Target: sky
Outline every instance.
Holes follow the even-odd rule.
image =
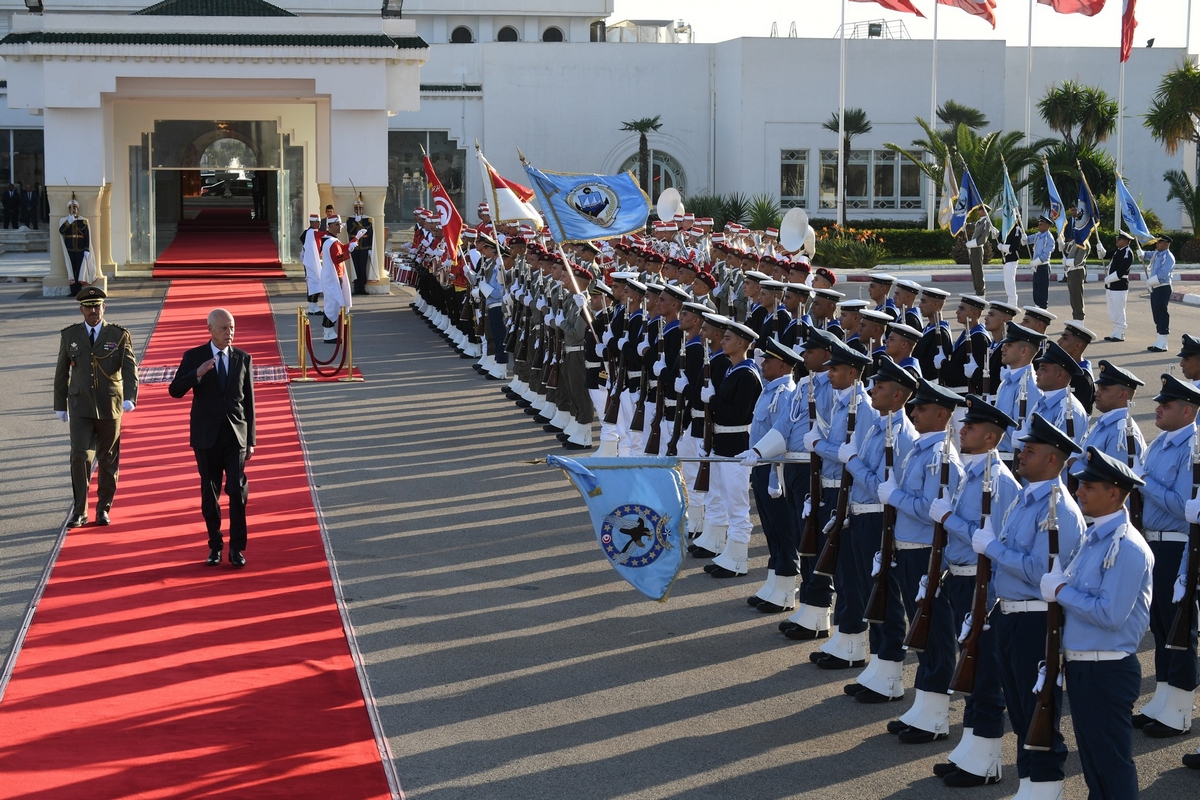
[[[792,21],[796,22],[800,38],[833,38],[840,24],[841,0],[722,0],[615,0],[611,22],[627,19],[681,19],[693,27],[696,42],[713,42],[742,37],[768,37],[772,22],[778,23],[779,35],[786,37]],[[1104,9],[1094,17],[1056,14],[1049,6],[1035,5],[1033,12],[1034,46],[1118,46],[1123,0],[1107,0]],[[994,30],[983,20],[951,6],[938,7],[938,39],[1003,39],[1013,46],[1023,46],[1027,43],[1030,0],[996,0],[997,26]],[[1134,37],[1135,47],[1144,47],[1147,39],[1155,38],[1155,46],[1184,47],[1190,0],[1140,0],[1136,6],[1138,26]],[[913,4],[926,14],[927,19],[892,11],[872,2],[846,2],[846,22],[902,19],[912,39],[932,39],[935,0],[913,0]],[[1192,21],[1193,34],[1200,28],[1200,0],[1196,1]],[[1192,52],[1200,48],[1200,37],[1194,34],[1188,43]]]

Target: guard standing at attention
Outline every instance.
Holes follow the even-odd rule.
[[[370,276],[371,264],[373,257],[373,222],[371,217],[363,215],[364,205],[360,195],[353,205],[354,214],[347,219],[346,230],[349,240],[358,240],[358,247],[350,254],[354,268],[353,294],[360,295],[366,295],[366,283]],[[359,231],[365,231],[360,237]]]

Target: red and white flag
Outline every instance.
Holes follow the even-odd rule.
[[[1120,62],[1124,63],[1129,59],[1133,44],[1133,38],[1137,23],[1135,16],[1135,10],[1136,0],[1124,0],[1122,15]]]
[[[941,4],[960,8],[968,13],[982,18],[995,28],[996,24],[995,13],[996,4],[995,0],[937,0]]]
[[[444,240],[447,244],[447,253],[452,260],[458,252],[463,224],[462,218],[450,197],[439,180],[427,155],[423,159],[423,164],[432,201],[438,217]]]
[[[1080,14],[1086,16],[1094,16],[1102,10],[1105,4],[1105,0],[1038,0],[1039,4],[1051,6],[1056,12],[1064,14]]]
[[[854,2],[872,2],[882,6],[889,10],[900,12],[912,13],[920,17],[924,18],[924,14],[912,4],[911,0],[854,0]]]
[[[504,178],[491,166],[477,146],[477,154],[482,172],[483,188],[489,207],[491,218],[494,223],[521,221],[531,222],[536,229],[541,229],[543,224],[541,215],[530,202],[534,195],[532,189]]]

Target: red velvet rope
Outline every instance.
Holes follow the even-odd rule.
[[[312,361],[312,368],[320,377],[335,377],[345,366],[348,348],[343,346],[345,342],[347,327],[344,315],[339,315],[339,322],[337,323],[339,330],[338,342],[330,359],[323,361],[318,360],[313,350],[311,332],[311,325],[306,325],[306,344],[309,355]],[[337,367],[331,372],[325,372],[321,370],[321,366],[328,366],[340,355],[341,359]]]

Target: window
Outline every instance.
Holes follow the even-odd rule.
[[[650,148],[650,187],[643,187],[649,196],[652,203],[656,203],[662,191],[668,188],[674,188],[686,195],[686,178],[681,166],[673,157],[664,152]],[[627,159],[621,167],[621,171],[630,171],[640,183],[641,180],[639,160],[636,152]]]
[[[515,42],[519,41],[519,36],[517,30],[511,26],[504,26],[498,31],[496,39],[500,42]]]
[[[454,29],[450,37],[450,43],[474,43],[474,38],[472,31],[467,26],[459,26]]]
[[[596,20],[590,24],[589,33],[591,42],[606,42],[607,38],[606,29],[606,24],[604,20]]]
[[[542,39],[543,42],[564,42],[564,35],[561,29],[554,27],[549,27],[543,32]]]
[[[436,173],[457,208],[461,210],[465,208],[465,166],[467,153],[443,131],[407,131],[391,130],[388,135],[388,186],[385,205],[385,218],[395,220],[397,225],[408,226],[412,224],[414,210],[418,207],[432,208],[423,167],[421,147],[427,152]]]
[[[902,164],[898,155],[888,150],[851,150],[846,164],[845,191],[846,210],[919,210],[924,208],[923,175],[917,167],[906,160]],[[828,209],[836,208],[838,150],[821,150],[820,208]]]
[[[781,208],[807,208],[807,168],[808,152],[803,150],[786,150],[781,152],[780,187],[780,198]]]

